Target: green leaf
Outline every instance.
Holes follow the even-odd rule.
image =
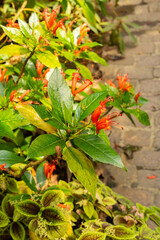
[[[63,148],[65,145],[65,144],[64,140],[55,135],[49,134],[44,134],[39,136],[31,143],[31,144],[28,150],[28,154],[27,158],[33,158],[38,157],[51,155],[55,153],[56,153],[56,149],[55,149],[57,145],[58,145]]]
[[[80,74],[82,75],[84,79],[88,79],[92,81],[93,79],[92,75],[88,68],[85,66],[75,61],[76,62],[74,62],[76,66],[79,70]]]
[[[4,97],[5,91],[5,89],[2,83],[0,81],[0,96]]]
[[[88,231],[84,233],[83,233],[78,240],[92,240],[90,239],[97,240],[105,240],[106,238],[106,234],[102,233],[103,232],[92,231]]]
[[[56,208],[51,207],[47,207],[43,210],[42,215],[42,217],[46,220],[48,225],[53,226],[61,225],[66,224],[66,219],[64,215],[63,215],[61,211],[60,211]]]
[[[91,157],[93,160],[104,163],[108,163],[114,165],[118,167],[123,168],[124,166],[121,160],[119,155],[102,139],[98,136],[94,135],[79,135],[72,140],[74,144]]]
[[[70,89],[68,85],[62,75],[59,71],[58,69],[55,69],[51,76],[50,75],[48,86],[48,93],[52,103],[53,109],[56,115],[57,116],[62,120],[66,122],[71,123],[72,121],[73,101],[73,97]]]
[[[10,44],[10,45],[5,46],[0,49],[0,54],[4,54],[8,56],[9,57],[17,55],[21,55],[29,53],[30,51],[26,48],[19,45],[14,44]]]
[[[15,193],[19,193],[19,190],[17,182],[14,178],[9,178],[8,176],[7,181],[7,187],[10,192]]]
[[[21,114],[31,123],[38,128],[39,128],[47,132],[48,133],[55,133],[57,132],[56,128],[55,128],[44,121],[43,121],[37,113],[32,106],[28,105],[17,104],[16,107],[16,111],[17,109],[20,113]]]
[[[46,181],[46,177],[44,171],[44,166],[43,165],[44,163],[43,162],[37,167],[36,172],[36,180],[37,184],[41,189],[43,187]]]
[[[46,66],[50,68],[62,67],[61,66],[61,65],[59,61],[57,56],[51,53],[50,51],[46,50],[44,51],[37,51],[35,54],[36,56],[40,61],[42,63]]]
[[[43,206],[46,207],[56,205],[56,204],[64,201],[64,196],[65,196],[63,192],[59,190],[47,190],[43,195],[41,201]]]
[[[9,125],[0,121],[0,136],[2,137],[6,137],[14,141],[15,143],[16,140],[13,132]]]
[[[0,227],[4,227],[8,225],[9,221],[9,219],[5,213],[1,211],[0,212]]]
[[[36,13],[34,12],[33,12],[30,17],[29,20],[29,24],[32,29],[36,27],[36,26],[40,24],[39,21],[39,19]]]
[[[20,30],[16,28],[2,26],[2,25],[0,26],[4,29],[3,30],[10,39],[15,42],[20,44],[24,44],[23,40],[24,38]]]
[[[6,109],[8,110],[1,111],[0,117],[0,121],[3,123],[5,123],[11,127],[11,129],[15,129],[21,126],[23,126],[29,124],[28,120],[26,120],[23,116],[18,113],[18,111],[15,111],[11,109]]]
[[[115,239],[132,239],[136,237],[137,235],[138,234],[129,229],[123,226],[110,226],[112,227],[108,227],[104,230],[106,231],[106,235],[114,238]]]
[[[12,195],[8,194],[3,198],[1,205],[2,206],[2,210],[8,217],[12,218],[13,217],[14,207],[12,203],[11,205],[10,199]]]
[[[13,239],[14,240],[25,240],[25,230],[23,226],[20,222],[13,222],[10,226],[10,234]]]
[[[35,181],[31,173],[27,171],[26,171],[22,177],[21,176],[22,179],[31,190],[35,192],[38,192],[38,190],[37,190]]]
[[[118,39],[120,52],[123,54],[125,50],[125,43],[123,39],[123,36],[121,32],[119,32],[119,36]]]
[[[108,66],[107,62],[102,58],[98,56],[95,52],[91,52],[87,51],[89,52],[84,53],[86,52],[81,53],[80,56],[80,57],[88,59],[92,61],[92,62],[99,63],[105,66]]]
[[[63,157],[65,161],[66,160],[69,167],[71,171],[86,189],[91,193],[94,198],[95,196],[97,185],[97,179],[96,174],[94,170],[93,166],[90,160],[81,152],[79,150],[72,147],[68,148],[65,148],[63,153]]]
[[[30,200],[26,200],[22,202],[20,202],[17,204],[16,205],[16,209],[22,214],[28,217],[36,217],[38,214],[40,210],[40,208],[41,206],[37,203]]]
[[[104,100],[104,99],[106,96],[106,92],[102,91],[103,92],[94,93],[88,96],[81,101],[78,105],[75,112],[75,122],[76,122],[80,121],[84,119],[91,113],[100,105],[100,101]]]
[[[24,21],[20,19],[18,19],[19,26],[21,31],[26,38],[32,39],[33,38],[31,32],[31,30],[28,24]]]
[[[92,203],[88,201],[87,201],[85,205],[83,205],[83,209],[86,215],[90,218],[91,218],[94,212],[94,208],[93,203]]]
[[[122,25],[124,29],[128,34],[134,42],[137,42],[137,40],[135,36],[133,35],[129,27],[123,22]]]
[[[139,121],[141,123],[147,126],[151,125],[150,124],[149,117],[147,113],[139,109],[125,109],[124,107],[123,111],[127,113],[133,114]]]
[[[24,157],[18,156],[15,154],[9,151],[5,150],[0,150],[0,165],[6,163],[6,168],[7,168],[15,164],[20,163],[25,163],[24,160],[26,159],[22,158]]]
[[[110,144],[110,142],[108,136],[105,131],[104,129],[101,129],[98,135],[101,139],[103,139],[109,146]]]

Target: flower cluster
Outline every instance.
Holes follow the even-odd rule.
[[[130,85],[129,80],[127,74],[125,74],[122,76],[121,77],[118,73],[117,77],[119,88],[119,90],[125,92],[126,91],[130,91],[131,87],[131,83]],[[108,84],[111,86],[115,88],[117,88],[115,84],[111,81],[108,81]]]
[[[6,78],[5,78],[5,74],[7,70],[8,69],[2,69],[4,70],[0,69],[0,80],[3,84],[4,82],[4,78],[7,85],[9,77],[9,75],[6,76]]]
[[[44,168],[44,172],[46,177],[49,179],[50,179],[54,170],[56,170],[56,162],[55,161],[51,161],[49,164],[48,162],[43,164]]]

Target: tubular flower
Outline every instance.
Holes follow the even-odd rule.
[[[89,85],[93,84],[89,79],[85,79],[87,80],[84,80],[84,84],[83,84],[75,90],[74,94],[72,95],[74,96],[79,93],[86,89]]]
[[[125,91],[129,91],[131,87],[130,82],[129,84],[129,80],[126,73],[125,75],[124,73],[124,76],[120,76],[118,73],[117,78],[119,86],[119,90],[122,90],[124,92]]]
[[[138,103],[138,100],[141,94],[140,93],[139,91],[135,96],[135,102]]]
[[[10,100],[13,104],[13,101],[16,94],[17,96],[16,90],[13,90],[10,95]]]
[[[105,113],[106,108],[105,104],[110,101],[114,99],[111,97],[109,97],[103,101],[100,101],[100,105],[96,108],[92,115],[92,119],[91,117],[93,123],[95,124],[98,120],[100,116],[104,111]]]
[[[3,84],[4,80],[5,74],[7,70],[8,69],[2,69],[4,70],[0,69],[0,80]],[[8,80],[9,76],[7,74],[6,79],[6,83],[8,83]]]
[[[75,90],[77,82],[78,81],[81,79],[80,74],[77,72],[76,72],[72,74],[72,83],[71,90],[74,97],[75,95]]]
[[[55,35],[56,34],[56,30],[60,27],[62,29],[66,32],[66,28],[63,22],[65,21],[63,20],[65,20],[69,17],[66,17],[57,22],[53,29],[53,34]]]
[[[75,19],[74,19],[70,22],[68,26],[69,28],[70,30],[73,24],[77,19],[76,17]]]
[[[114,121],[110,120],[120,115],[120,114],[116,112],[112,112],[114,113],[109,114],[105,117],[96,122],[96,130],[98,134],[101,129],[107,130],[110,130],[112,125],[117,125],[118,123]]]
[[[36,63],[36,67],[39,78],[40,77],[42,73],[42,71],[45,65],[43,64],[37,59]]]
[[[79,46],[79,45],[84,38],[85,33],[91,30],[90,29],[90,28],[86,26],[88,26],[85,22],[80,28],[80,36],[77,41],[77,46]],[[88,28],[85,28],[86,27]]]
[[[78,49],[74,51],[74,54],[78,57],[81,52],[86,51],[89,49],[89,50],[93,50],[89,47],[87,46],[82,46],[79,51]]]
[[[64,209],[68,208],[67,209],[68,212],[70,209],[70,205],[62,204],[58,204],[57,206],[62,208]]]
[[[53,26],[55,22],[57,15],[57,11],[58,11],[60,7],[59,6],[56,10],[52,10],[51,14],[50,12],[49,14],[47,7],[43,12],[43,16],[48,30],[50,30]]]
[[[13,90],[10,95],[10,100],[13,104],[14,101],[20,103],[24,105],[29,104],[33,104],[33,101],[32,100],[28,101],[26,101],[22,102],[22,100],[25,96],[29,94],[31,90],[27,89],[29,90],[26,90],[21,94],[19,98],[15,98],[15,97],[17,94],[16,90]]]
[[[0,165],[0,170],[5,171],[6,169],[5,170],[6,163]]]
[[[108,82],[109,85],[115,88],[117,88],[115,84],[110,80]]]
[[[53,172],[56,168],[56,164],[52,162],[51,164],[49,163],[45,163],[43,164],[44,168],[44,171],[46,178],[50,179]]]

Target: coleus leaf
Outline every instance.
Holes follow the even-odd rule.
[[[21,202],[16,205],[16,209],[22,214],[28,217],[35,217],[37,216],[39,211],[40,211],[40,205],[37,203],[30,200],[26,200],[22,202]]]
[[[56,205],[57,203],[65,201],[64,200],[64,196],[65,196],[63,192],[59,190],[47,190],[43,195],[41,200],[42,204],[44,207]]]
[[[25,240],[25,230],[23,226],[20,222],[13,222],[10,226],[10,234],[13,239],[14,240]]]
[[[48,206],[50,207],[46,207],[42,212],[42,217],[46,220],[48,225],[52,226],[56,226],[65,224],[66,223],[66,219],[64,215],[63,215],[61,211],[60,211],[56,208],[55,208]]]
[[[4,227],[8,225],[9,221],[9,218],[8,217],[4,212],[0,211],[0,227]]]
[[[84,233],[83,233],[78,240],[92,240],[90,239],[99,240],[105,240],[106,238],[106,234],[101,232],[92,231],[88,231]]]
[[[133,231],[123,226],[121,226],[117,225],[119,226],[114,226],[108,227],[105,229],[106,235],[112,237],[116,239],[132,239],[136,237],[137,235],[138,234]]]
[[[10,199],[12,195],[11,194],[7,194],[3,199],[2,202],[1,207],[2,205],[2,211],[9,217],[13,217],[14,208],[13,204],[10,203]]]

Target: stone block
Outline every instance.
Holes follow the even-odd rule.
[[[160,193],[158,193],[155,195],[154,204],[154,205],[160,208]]]
[[[160,41],[160,35],[158,30],[154,30],[151,28],[152,27],[148,25],[149,28],[147,32],[146,30],[145,33],[140,35],[139,37],[139,41],[142,42],[153,43],[153,42],[155,43]]]
[[[153,55],[152,57],[150,56],[139,56],[137,60],[137,68],[142,65],[147,67],[152,67],[159,66],[160,62],[160,55]]]
[[[124,131],[123,130],[122,141],[124,145],[128,144],[142,146],[142,147],[146,146],[144,147],[149,147],[151,143],[151,130],[145,129],[147,130],[143,129],[140,129],[136,128],[138,129],[133,129],[132,131],[132,129]]]
[[[160,93],[160,81],[158,80],[142,80],[144,81],[140,81],[140,87],[139,91],[144,94],[147,96],[145,97],[150,96],[159,95]]]
[[[138,186],[143,188],[147,188],[160,189],[160,170],[146,170],[142,169],[144,170],[138,170],[137,175],[138,173]],[[148,179],[148,177],[153,177],[151,176],[156,176],[156,178],[152,179]]]
[[[153,142],[153,147],[154,147],[159,150],[160,150],[160,130],[158,130],[155,132],[155,136]]]
[[[115,187],[117,188],[113,188],[113,192],[114,191],[124,196],[134,203],[134,204],[139,203],[141,204],[149,207],[149,206],[153,205],[153,202],[154,200],[152,191],[140,189],[131,188],[119,187]]]
[[[155,44],[153,43],[147,43],[143,42],[145,43],[137,43],[137,44],[135,47],[132,43],[132,45],[126,45],[126,51],[125,55],[127,56],[132,55],[137,55],[135,56],[139,57],[139,55],[148,55],[152,53],[152,55],[155,51]]]
[[[159,78],[160,78],[160,67],[159,66],[155,68],[154,67],[153,75],[154,77]]]
[[[134,152],[133,155],[133,159],[130,160],[131,164],[135,165],[140,168],[147,169],[153,169],[157,170],[160,169],[160,153],[159,151],[149,150],[142,150],[140,151]]]
[[[144,105],[145,109],[145,110],[149,111],[147,110],[152,111],[154,111],[152,112],[160,110],[160,97],[159,95],[152,97],[154,96],[147,96],[143,95],[143,94],[142,92],[142,96],[148,100],[148,102]]]
[[[160,110],[158,113],[157,111],[154,115],[154,123],[155,129],[159,128],[160,130]]]

